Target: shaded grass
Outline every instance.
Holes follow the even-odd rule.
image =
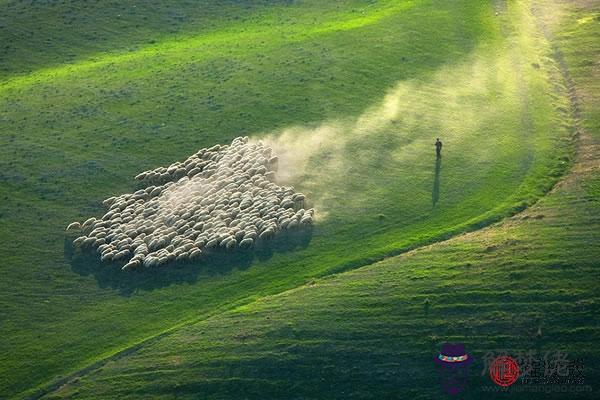
[[[425,248],[354,271],[314,281],[306,286],[276,296],[266,297],[227,313],[181,329],[168,336],[81,378],[47,398],[136,398],[141,396],[152,398],[236,398],[431,398],[441,394],[433,359],[444,341],[464,342],[475,361],[465,398],[488,398],[482,387],[491,384],[487,373],[481,374],[485,353],[496,350],[507,350],[514,355],[521,351],[564,351],[570,359],[584,358],[586,382],[594,387],[599,371],[595,363],[600,332],[597,259],[600,255],[599,198],[587,196],[580,182],[558,190],[525,213],[500,225]],[[563,393],[511,393],[512,398],[565,398]],[[593,394],[584,392],[569,398],[593,398]],[[578,178],[586,183],[590,175]],[[508,395],[501,392],[491,398]]]

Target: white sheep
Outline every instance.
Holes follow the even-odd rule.
[[[67,226],[66,230],[67,232],[75,230],[77,230],[81,229],[81,225],[80,223],[76,221],[77,222],[73,222]]]
[[[137,174],[136,178],[150,185],[135,192],[109,198],[102,203],[110,209],[99,221],[91,218],[79,226],[89,235],[74,239],[74,246],[96,247],[103,261],[125,260],[124,270],[132,269],[142,265],[146,267],[158,266],[174,260],[196,259],[203,254],[201,249],[222,247],[229,250],[252,247],[257,239],[267,240],[273,238],[279,231],[312,224],[314,210],[304,212],[304,194],[296,193],[292,187],[281,187],[274,183],[278,162],[277,156],[272,154],[272,150],[261,143],[249,143],[247,138],[235,138],[230,146],[216,145],[209,149],[202,149],[182,162],[176,162],[166,167],[160,167]],[[67,227],[67,231],[78,229],[75,222]]]

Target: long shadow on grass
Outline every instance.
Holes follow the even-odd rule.
[[[434,208],[435,206],[439,200],[440,190],[440,183],[441,161],[441,156],[437,156],[436,159],[435,170],[434,183],[432,193],[432,201]]]
[[[248,268],[257,260],[262,261],[270,259],[277,252],[289,252],[306,248],[309,244],[313,235],[312,228],[300,231],[288,232],[268,242],[259,242],[255,248],[250,250],[237,249],[232,252],[217,250],[207,254],[198,261],[173,263],[158,268],[142,268],[132,271],[121,271],[122,263],[104,263],[100,261],[97,253],[93,250],[83,250],[75,249],[72,243],[72,238],[66,237],[64,243],[64,251],[65,257],[70,264],[73,272],[84,276],[93,275],[101,288],[117,289],[124,296],[130,296],[139,290],[149,291],[175,284],[194,283],[203,278],[230,273],[234,270],[243,270]]]

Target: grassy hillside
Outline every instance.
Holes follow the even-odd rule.
[[[294,11],[294,3],[289,1],[251,1],[239,2],[227,0],[206,1],[179,1],[166,4],[160,1],[131,1],[127,2],[107,1],[61,1],[39,2],[3,1],[0,19],[0,42],[4,43],[0,51],[0,70],[3,76],[26,75],[44,68],[50,68],[66,64],[76,64],[101,56],[111,56],[127,54],[156,43],[160,40],[182,40],[199,34],[215,32],[224,28],[243,29],[265,23],[265,18],[272,18],[283,10],[296,17],[310,17],[301,8]],[[323,12],[334,11],[335,7],[324,5]]]
[[[265,297],[251,304],[184,328],[125,357],[111,362],[67,385],[46,398],[92,399],[119,398],[191,399],[200,396],[207,399],[238,398],[253,399],[276,398],[302,399],[387,398],[434,399],[442,393],[433,359],[445,341],[463,342],[476,360],[472,368],[472,378],[464,398],[505,398],[507,393],[488,394],[482,386],[494,386],[487,374],[481,375],[484,365],[482,359],[488,351],[507,349],[514,354],[520,351],[565,351],[571,359],[584,358],[586,382],[596,390],[600,371],[595,362],[600,353],[595,345],[600,339],[598,258],[600,254],[600,196],[586,192],[598,180],[587,174],[581,174],[530,210],[503,224],[350,272],[314,281],[307,285],[277,296]],[[585,392],[565,397],[565,393],[511,393],[511,398],[594,398],[594,393]],[[536,335],[540,327],[542,332],[540,340]]]
[[[481,360],[489,350],[529,351],[564,351],[570,359],[583,358],[586,382],[594,392],[546,393],[511,393],[510,398],[595,398],[600,370],[595,361],[600,355],[597,345],[600,338],[600,272],[597,267],[600,254],[600,137],[594,127],[600,111],[600,100],[595,90],[598,75],[590,61],[600,55],[598,24],[582,22],[598,16],[600,9],[584,4],[559,5],[547,2],[536,6],[537,14],[553,44],[554,55],[561,64],[571,95],[579,135],[576,162],[569,175],[547,196],[530,209],[491,227],[423,248],[357,270],[315,280],[299,288],[274,296],[268,296],[236,309],[180,329],[66,385],[47,398],[197,398],[328,398],[436,398],[441,394],[433,358],[444,341],[464,342],[476,361],[472,368],[472,378],[464,398],[506,398],[507,393],[488,393],[485,388],[493,386]]]
[[[305,283],[317,277],[363,265],[373,260],[489,223],[531,204],[549,189],[570,163],[570,122],[567,89],[559,84],[559,68],[550,56],[552,50],[536,26],[526,2],[485,4],[479,1],[362,1],[322,2],[309,0],[300,2],[207,2],[205,7],[183,1],[169,7],[138,4],[140,9],[66,2],[25,6],[15,2],[0,2],[4,48],[0,86],[0,254],[2,258],[0,346],[0,397],[17,397],[164,332]],[[322,218],[309,236],[286,239],[254,257],[218,258],[207,263],[147,273],[123,274],[73,252],[63,231],[68,222],[101,212],[101,199],[135,189],[131,177],[141,170],[183,158],[201,147],[226,142],[239,135],[278,137],[286,131],[297,152],[307,156],[306,168],[292,182],[312,200]],[[437,135],[445,141],[444,158],[436,164],[432,143]],[[313,144],[327,138],[324,148]]]

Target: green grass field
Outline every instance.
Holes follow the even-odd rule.
[[[0,398],[384,398],[430,398],[440,394],[431,358],[445,340],[462,341],[479,357],[489,348],[561,349],[589,359],[588,375],[598,377],[598,276],[600,185],[598,181],[599,84],[596,61],[600,52],[599,11],[591,2],[484,1],[235,1],[109,3],[64,1],[53,3],[0,2],[0,250],[3,277],[0,282]],[[63,228],[70,222],[101,214],[103,198],[135,190],[134,174],[187,157],[198,149],[243,135],[268,140],[292,160],[281,176],[307,195],[319,218],[311,234],[284,238],[252,256],[215,257],[195,265],[175,266],[159,271],[124,273],[72,250]],[[485,377],[476,377],[467,396],[481,398]],[[437,163],[432,144],[438,135],[444,142],[444,156]]]

